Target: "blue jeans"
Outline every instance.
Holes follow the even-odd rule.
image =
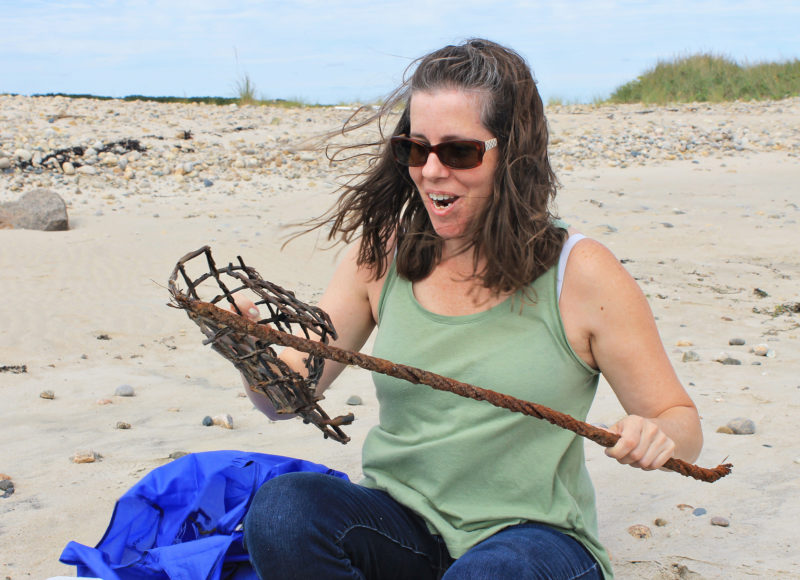
[[[441,538],[429,532],[423,520],[382,491],[374,490],[337,478],[319,473],[299,472],[282,475],[265,483],[256,494],[244,522],[245,543],[253,566],[262,580],[313,580],[366,579],[375,580],[442,579],[446,580],[529,579],[602,579],[599,565],[578,541],[547,526],[532,523],[509,527],[480,543],[456,560],[451,558]]]

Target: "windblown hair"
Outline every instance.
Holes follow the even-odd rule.
[[[338,203],[311,228],[330,226],[328,238],[349,242],[360,236],[358,265],[369,265],[376,277],[382,276],[388,267],[395,244],[398,274],[414,282],[426,278],[441,258],[443,241],[436,233],[408,171],[393,160],[385,128],[388,120],[402,106],[402,112],[390,136],[410,134],[410,101],[415,93],[454,89],[476,92],[482,99],[482,123],[498,140],[499,158],[493,181],[493,190],[482,217],[467,226],[463,251],[474,250],[474,276],[486,287],[497,293],[511,293],[525,288],[557,262],[566,232],[552,223],[556,217],[550,210],[558,185],[548,159],[548,131],[541,99],[529,67],[520,54],[487,40],[471,39],[460,45],[444,47],[417,60],[407,69],[413,73],[392,93],[379,110],[357,120],[358,112],[351,117],[342,129],[344,133],[378,122],[380,142],[341,148],[331,159],[335,160],[347,150],[370,148],[368,168],[342,186]]]

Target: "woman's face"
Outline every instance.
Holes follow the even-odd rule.
[[[437,234],[444,239],[457,239],[463,236],[468,225],[475,219],[480,219],[492,193],[494,175],[498,160],[498,147],[485,152],[482,164],[472,169],[453,169],[442,164],[435,153],[430,153],[424,166],[408,168],[410,176],[417,188]],[[481,106],[481,95],[454,89],[443,89],[430,92],[417,92],[412,95],[410,106],[410,136],[433,145],[453,139],[469,139],[486,141],[495,137],[483,125],[480,118]]]

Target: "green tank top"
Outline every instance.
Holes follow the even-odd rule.
[[[599,542],[594,491],[585,463],[582,438],[547,422],[448,393],[379,374],[373,375],[380,407],[379,424],[370,431],[363,446],[363,485],[382,490],[424,518],[430,530],[443,538],[452,557],[458,558],[474,545],[506,527],[530,521],[547,524],[580,540],[600,564],[607,579],[613,576],[607,553]],[[471,384],[539,403],[584,420],[597,389],[598,373],[582,361],[569,346],[557,307],[555,266],[532,284],[537,303],[521,305],[521,297],[514,297],[486,311],[464,316],[440,316],[421,307],[413,295],[412,283],[399,277],[392,263],[380,297],[378,331],[373,352],[375,356],[424,369]]]

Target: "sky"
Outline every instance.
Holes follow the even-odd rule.
[[[377,101],[401,82],[404,70],[415,58],[440,47],[472,37],[484,37],[513,48],[529,61],[544,101],[586,102],[607,97],[617,88],[653,67],[657,62],[703,52],[731,58],[741,64],[800,59],[800,0],[401,0],[73,0],[0,0],[0,93],[43,94],[56,92],[120,97],[133,94],[152,96],[236,96],[238,84],[249,77],[259,98],[297,100],[317,105]]]

